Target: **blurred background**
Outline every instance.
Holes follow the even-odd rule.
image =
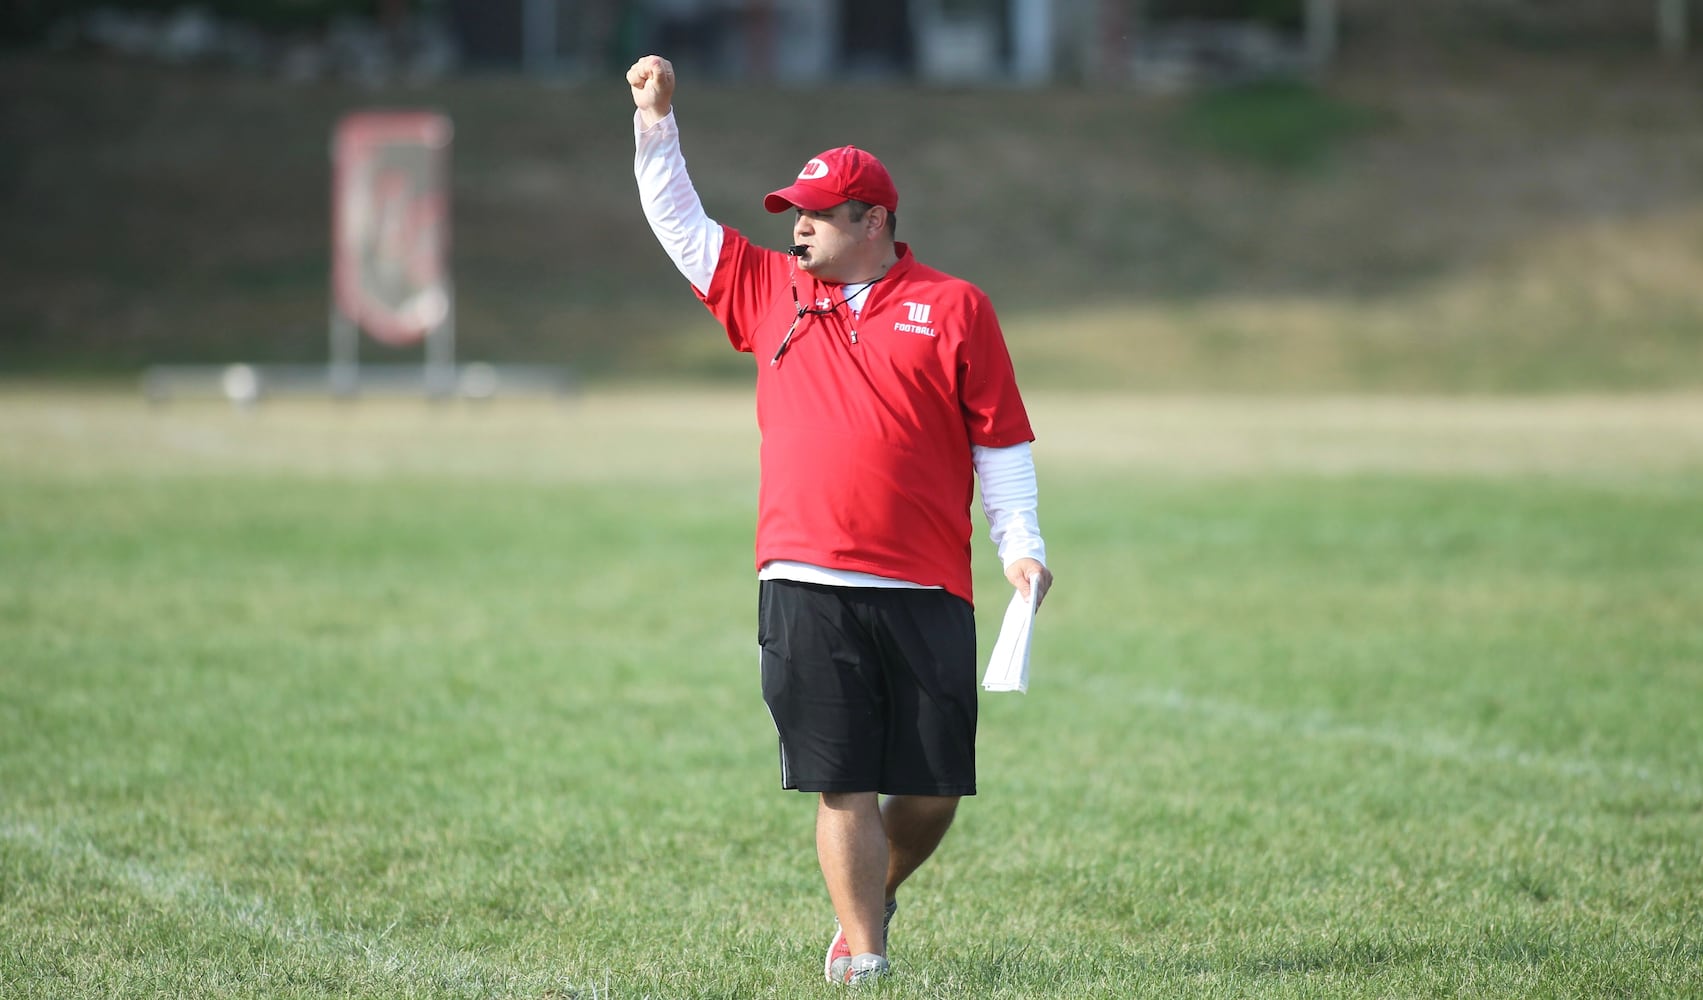
[[[625,67],[647,51],[670,56],[679,70],[678,112],[688,161],[710,215],[772,246],[787,243],[788,218],[764,214],[759,201],[819,149],[852,142],[882,156],[901,190],[900,234],[924,261],[977,282],[994,297],[1026,384],[1162,391],[1531,393],[1695,389],[1703,385],[1703,17],[1696,0],[491,0],[228,0],[197,3],[4,0],[0,31],[0,379],[129,379],[152,364],[324,364],[329,348],[333,133],[350,112],[434,111],[454,124],[445,177],[458,358],[501,364],[566,366],[586,379],[749,378],[749,372],[656,246],[635,200]],[[420,348],[366,342],[362,360],[411,362]]]

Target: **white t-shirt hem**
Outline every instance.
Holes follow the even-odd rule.
[[[894,589],[944,589],[939,587],[930,587],[908,581],[855,571],[835,569],[807,563],[787,560],[772,560],[761,567],[758,574],[760,580],[785,580],[829,586]]]

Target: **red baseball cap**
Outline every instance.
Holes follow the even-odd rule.
[[[824,151],[807,162],[792,185],[770,193],[765,197],[764,206],[771,214],[798,208],[813,211],[825,211],[851,199],[880,206],[896,214],[898,194],[887,170],[873,154],[850,145]]]

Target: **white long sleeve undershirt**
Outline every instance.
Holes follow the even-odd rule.
[[[635,172],[644,214],[663,249],[683,276],[701,293],[709,289],[720,254],[724,235],[722,227],[707,215],[691,182],[680,147],[677,124],[672,112],[647,129],[638,111],[634,111]],[[1003,566],[1025,557],[1045,563],[1045,548],[1038,525],[1037,484],[1031,446],[1026,442],[1001,448],[972,445],[972,463],[981,487],[982,507]],[[855,586],[918,586],[905,581],[792,562],[772,562],[763,566],[759,576]],[[850,303],[855,310],[861,307],[861,300]]]
[[[722,227],[707,215],[692,184],[680,148],[676,121],[672,112],[649,128],[644,128],[639,111],[633,112],[636,145],[635,170],[643,211],[657,239],[682,275],[701,293],[708,291],[724,240]]]

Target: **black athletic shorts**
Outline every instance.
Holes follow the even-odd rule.
[[[781,580],[760,582],[758,631],[763,695],[780,736],[782,787],[804,791],[958,796],[975,794],[974,748],[977,713],[975,626],[971,604],[943,590],[838,587]]]

